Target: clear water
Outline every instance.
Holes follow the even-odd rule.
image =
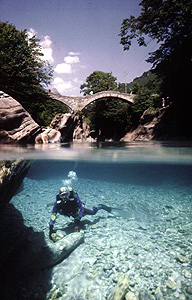
[[[90,207],[103,203],[114,208],[122,209],[123,213],[118,217],[101,210],[94,216],[86,216],[82,219],[81,228],[85,233],[85,241],[65,260],[51,270],[50,282],[52,290],[46,292],[49,299],[56,290],[60,299],[106,299],[115,286],[120,275],[126,272],[130,281],[130,289],[137,297],[146,288],[153,299],[192,299],[191,265],[192,217],[192,145],[175,144],[150,143],[112,144],[79,144],[67,146],[50,145],[38,148],[30,147],[26,148],[1,146],[1,159],[21,157],[32,160],[31,167],[18,192],[12,199],[14,206],[21,211],[26,225],[37,231],[42,231],[47,234],[50,215],[52,209],[51,205],[54,201],[59,189],[68,178],[68,172],[75,171],[78,178],[70,183],[78,193],[82,201]],[[30,288],[35,290],[32,299],[42,299],[43,287],[42,274],[31,278]],[[55,230],[64,230],[69,227],[73,228],[73,220],[62,216],[58,216],[55,225]],[[37,293],[38,287],[41,292]]]

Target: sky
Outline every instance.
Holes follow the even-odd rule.
[[[139,6],[140,0],[0,0],[0,21],[12,23],[18,30],[22,30],[26,29],[30,37],[35,34],[40,40],[45,59],[49,61],[54,70],[54,74],[50,88],[55,89],[62,95],[75,96],[80,96],[80,85],[86,82],[86,78],[94,71],[112,72],[112,75],[117,78],[117,82],[128,83],[150,69],[152,65],[145,61],[148,57],[148,53],[154,51],[157,47],[154,41],[150,41],[147,47],[139,47],[135,41],[129,51],[124,51],[120,41],[119,35],[123,19],[129,18],[131,14],[137,17],[140,13],[141,7]]]

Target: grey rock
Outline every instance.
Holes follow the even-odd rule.
[[[114,289],[111,293],[107,299],[110,300],[120,300],[124,299],[125,296],[128,290],[129,286],[129,280],[126,274],[122,274],[119,279]]]
[[[33,120],[28,112],[24,109],[20,103],[4,92],[0,91],[0,143],[33,143],[37,134],[41,132],[40,126]]]
[[[50,124],[50,128],[59,131],[61,134],[61,142],[69,142],[73,141],[73,136],[74,130],[80,118],[73,113],[67,113],[65,114],[57,114]]]
[[[22,182],[30,166],[30,162],[25,160],[17,159],[19,160],[14,160],[12,161],[8,160],[0,162],[0,211],[2,211],[5,206],[11,199],[15,192]]]
[[[59,131],[55,129],[50,128],[46,128],[42,133],[38,134],[36,138],[35,139],[35,143],[38,144],[57,143],[59,143],[61,140],[61,135],[60,131]]]
[[[150,110],[150,108],[144,112],[139,121],[138,127],[133,130],[131,130],[120,140],[125,142],[132,141],[142,141],[157,140],[166,139],[167,133],[167,129],[169,124],[167,120],[168,120],[168,114],[171,114],[171,104],[154,112]]]
[[[152,300],[152,296],[151,295],[147,289],[144,288],[140,290],[139,295],[139,300]]]
[[[49,240],[48,236],[47,236],[42,232],[32,232],[28,237],[27,242],[22,249],[22,257],[23,257],[22,261],[21,270],[25,270],[26,274],[34,273],[38,270],[42,270],[53,266],[62,261],[66,257],[77,247],[84,241],[84,232],[75,232],[68,235],[61,239],[55,243]]]
[[[131,291],[129,291],[125,296],[125,300],[137,300],[137,298],[135,294]]]

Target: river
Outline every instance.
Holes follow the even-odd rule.
[[[114,214],[101,210],[94,216],[83,216],[80,229],[85,232],[85,241],[62,262],[51,269],[47,277],[45,272],[33,275],[29,281],[23,281],[23,299],[56,299],[76,300],[82,299],[101,300],[106,299],[115,286],[121,274],[126,273],[130,282],[129,291],[138,299],[170,300],[177,299],[192,299],[191,259],[192,223],[192,143],[138,142],[136,143],[103,143],[67,144],[59,145],[55,144],[21,147],[17,147],[5,145],[0,147],[0,159],[11,159],[20,158],[32,160],[32,164],[21,186],[11,202],[22,214],[26,226],[47,234],[53,203],[60,187],[68,183],[77,191],[80,198],[89,208],[102,203],[114,209]],[[73,220],[58,214],[55,225],[55,230],[64,230],[68,227],[73,226]]]

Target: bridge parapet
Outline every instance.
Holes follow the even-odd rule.
[[[103,98],[111,98],[109,97],[117,98],[121,100],[128,101],[126,102],[134,103],[134,95],[132,94],[122,93],[114,91],[103,91],[92,95],[84,96],[80,97],[72,96],[62,96],[62,95],[50,92],[48,93],[51,98],[61,102],[68,106],[69,108],[75,112],[83,110],[84,108],[90,104],[90,103]]]

